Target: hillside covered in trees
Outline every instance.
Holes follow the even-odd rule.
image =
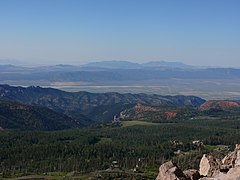
[[[73,178],[86,179],[90,177],[95,178],[112,179],[121,177],[123,179],[155,179],[159,165],[170,159],[176,162],[181,169],[196,168],[203,153],[209,153],[222,157],[239,142],[240,115],[238,103],[229,101],[206,101],[200,98],[191,96],[166,96],[139,94],[101,93],[97,94],[84,92],[70,93],[49,88],[33,87],[26,88],[6,86],[0,88],[0,141],[0,177],[7,178],[36,175],[41,177],[62,179],[67,176]],[[102,114],[111,115],[111,119],[95,120],[99,117],[108,117]],[[119,115],[112,121],[113,115]],[[89,127],[80,128],[86,125]],[[85,114],[93,118],[86,117]]]
[[[239,131],[240,123],[239,116],[221,118],[218,114],[218,116],[199,116],[192,120],[188,120],[171,123],[151,123],[144,125],[133,123],[129,125],[127,121],[111,123],[100,123],[88,128],[80,129],[51,132],[44,132],[24,131],[20,132],[10,131],[0,131],[0,142],[1,146],[0,151],[0,171],[3,177],[10,177],[35,174],[43,175],[52,172],[57,172],[64,174],[71,172],[76,172],[80,176],[86,175],[88,178],[92,172],[100,171],[107,176],[114,172],[105,170],[110,169],[113,161],[117,161],[119,165],[118,173],[130,172],[137,176],[145,177],[146,176],[150,179],[154,179],[158,170],[159,165],[167,160],[172,159],[183,169],[196,168],[203,153],[213,153],[222,156],[226,154],[228,150],[223,147],[227,146],[230,150],[235,144],[239,143]],[[200,147],[192,142],[198,140],[204,143]],[[138,165],[138,172],[132,172]]]
[[[72,92],[66,92],[51,88],[44,88],[32,86],[27,88],[21,87],[15,87],[7,85],[0,85],[0,99],[6,100],[10,100],[20,102],[26,104],[43,106],[64,114],[74,119],[81,121],[83,116],[85,116],[93,121],[108,120],[112,120],[113,116],[118,113],[126,109],[134,106],[135,104],[140,103],[159,106],[160,105],[167,105],[186,106],[196,108],[206,101],[198,97],[192,96],[167,96],[155,95],[139,94],[135,94],[127,93],[129,94],[111,93],[106,93]],[[91,124],[92,122],[83,121],[82,124]]]
[[[0,100],[0,127],[3,129],[7,129],[30,130],[58,130],[83,127],[83,124],[79,121],[77,121],[63,114],[54,111],[45,107],[27,105],[15,102],[10,101],[6,101]]]

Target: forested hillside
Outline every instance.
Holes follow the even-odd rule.
[[[138,104],[133,107],[125,110],[120,113],[120,118],[123,120],[132,120],[156,122],[170,122],[178,120],[183,120],[192,118],[199,114],[198,110],[193,108],[182,106],[156,106],[152,106],[140,104]]]
[[[2,172],[4,177],[11,177],[15,175],[42,174],[50,172],[60,172],[65,173],[74,171],[82,175],[99,170],[103,170],[108,174],[112,171],[105,171],[111,167],[112,161],[117,161],[121,169],[133,172],[132,169],[138,164],[139,168],[139,172],[135,172],[136,175],[147,175],[149,179],[155,179],[159,165],[169,159],[174,159],[182,169],[193,168],[197,168],[203,153],[212,152],[220,156],[223,152],[214,149],[219,149],[217,145],[227,146],[231,149],[236,143],[239,143],[239,131],[240,123],[239,119],[217,120],[204,116],[197,119],[176,123],[152,125],[134,125],[125,127],[120,124],[105,124],[85,129],[72,130],[53,132],[10,132],[6,131],[0,132],[0,142],[1,146],[0,151],[0,172]],[[200,147],[193,144],[193,140],[201,140],[204,145]]]
[[[23,103],[34,105],[40,105],[54,110],[65,114],[77,120],[83,115],[95,121],[104,120],[112,120],[113,116],[118,113],[126,109],[134,106],[135,104],[140,103],[151,105],[172,105],[194,107],[196,108],[206,101],[198,97],[192,96],[167,96],[155,95],[139,94],[135,94],[127,93],[129,94],[111,93],[100,93],[78,92],[74,93],[61,91],[56,89],[50,88],[44,88],[32,86],[27,88],[20,87],[16,87],[5,85],[0,85],[0,99],[4,99],[17,101]]]
[[[56,112],[45,107],[27,105],[15,102],[10,101],[6,101],[0,100],[0,126],[2,129],[6,129],[31,130],[58,130],[83,127],[82,121],[78,121],[71,118],[63,114],[59,113]],[[87,120],[87,118],[84,119]]]
[[[192,96],[166,96],[138,94],[100,93],[96,94],[84,92],[70,93],[50,88],[32,87],[25,88],[2,85],[0,91],[1,100],[0,105],[0,155],[0,177],[12,177],[35,174],[52,177],[51,172],[59,173],[57,179],[71,172],[77,172],[77,178],[88,177],[97,178],[100,174],[103,179],[121,177],[143,179],[155,179],[159,165],[172,158],[182,169],[196,168],[203,153],[213,153],[219,156],[225,155],[229,149],[239,142],[239,135],[240,120],[238,104],[225,101],[214,101],[214,103],[206,102],[208,108],[204,109],[198,108],[206,101],[200,98]],[[112,115],[116,113],[127,118],[110,121],[100,121],[94,122],[83,115],[87,114],[96,120],[100,117],[109,117],[104,114]],[[8,129],[31,130],[40,130],[38,131],[15,131]],[[90,127],[75,129],[80,127],[90,122]],[[117,162],[118,169],[113,169],[112,162]],[[219,109],[218,103],[224,107]],[[62,130],[60,131],[44,131],[46,130]],[[195,140],[201,145],[194,144]],[[14,99],[19,102],[9,101]]]

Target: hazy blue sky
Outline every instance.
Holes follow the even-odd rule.
[[[36,63],[47,63],[56,64],[60,63],[79,64],[89,61],[104,60],[129,60],[139,62],[143,62],[152,60],[181,61],[185,63],[196,65],[233,66],[240,66],[240,0],[0,0],[0,59],[13,59]]]

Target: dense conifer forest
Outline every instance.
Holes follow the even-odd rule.
[[[4,131],[0,132],[0,142],[1,146],[0,151],[0,172],[2,172],[2,177],[9,177],[32,174],[42,174],[50,172],[77,172],[81,174],[85,174],[99,170],[105,170],[111,167],[112,161],[117,161],[121,169],[130,170],[138,165],[141,173],[149,175],[149,178],[153,178],[157,172],[160,164],[169,159],[174,159],[181,168],[195,168],[203,153],[209,152],[216,153],[220,156],[222,152],[214,151],[226,144],[230,149],[237,143],[239,143],[240,131],[239,133],[240,121],[237,117],[233,120],[228,119],[220,120],[212,117],[202,116],[197,119],[191,120],[181,121],[177,123],[154,123],[147,125],[137,125],[125,126],[126,122],[105,123],[105,122],[96,124],[89,128],[47,132],[41,131]],[[200,140],[205,144],[199,147],[191,143],[195,140]]]

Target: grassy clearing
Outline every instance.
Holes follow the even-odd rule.
[[[102,137],[98,143],[99,144],[104,144],[112,142],[112,139],[110,138],[106,138],[104,137],[103,139]]]
[[[155,126],[161,124],[159,123],[155,123],[143,121],[122,121],[122,127],[137,126]]]
[[[208,150],[216,150],[214,149],[223,150],[227,149],[229,148],[225,145],[204,145],[204,148]]]
[[[119,177],[119,176],[131,179],[145,179],[154,180],[157,175],[157,173],[155,172],[135,173],[133,171],[126,169],[123,170],[125,171],[119,170],[102,170],[89,173],[81,175],[81,173],[75,172],[71,172],[67,174],[63,175],[63,174],[56,175],[58,174],[58,172],[51,174],[53,175],[48,174],[42,175],[36,175],[20,176],[17,178],[5,178],[2,180],[45,180],[43,179],[52,180],[71,180],[69,179],[81,180],[98,179],[99,176],[101,176],[105,179],[115,179],[115,177]]]

